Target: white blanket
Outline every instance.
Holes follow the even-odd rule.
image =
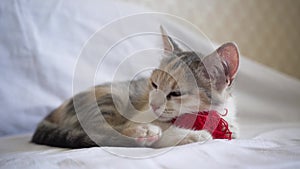
[[[31,134],[0,137],[0,168],[101,168],[223,168],[300,168],[300,82],[242,57],[234,92],[237,102],[238,115],[241,129],[241,138],[236,140],[214,140],[202,144],[198,143],[163,149],[101,147],[73,150],[36,145],[29,143]],[[101,27],[118,18],[145,10],[125,4],[103,1],[63,1],[57,0],[41,2],[35,1],[13,1],[7,0],[0,3],[0,75],[0,102],[1,106],[0,115],[0,135],[7,135],[23,133],[32,133],[38,122],[52,109],[58,106],[64,100],[72,96],[72,91],[80,91],[93,84],[88,81],[90,74],[95,75],[93,68],[98,66],[92,58],[93,53],[85,53],[86,57],[81,63],[85,72],[77,77],[80,83],[76,89],[72,89],[72,83],[77,57],[86,40]],[[160,46],[159,38],[144,38],[128,40],[119,50],[113,51],[112,56],[105,62],[102,73],[96,75],[96,83],[111,80],[110,73],[114,73],[112,68],[120,63],[122,56],[131,54],[135,50]],[[193,36],[190,31],[178,28],[167,22],[163,22],[171,33],[185,40],[183,36],[197,40],[198,50],[208,53],[213,48],[204,41],[202,36]],[[112,34],[102,34],[105,43],[98,43],[98,48],[94,45],[89,49],[101,49],[125,32],[123,27],[117,27],[121,30]],[[158,32],[159,23],[141,21],[134,29],[151,29]],[[155,65],[157,60],[152,57],[139,62],[138,66]],[[133,72],[134,63],[130,62],[129,72]],[[122,70],[120,78],[125,78],[126,74]]]
[[[102,148],[98,147],[72,150],[35,145],[28,143],[31,135],[14,137],[8,138],[4,138],[0,140],[1,149],[0,162],[0,168],[22,168],[26,169],[51,168],[144,168],[170,168],[174,169],[191,168],[209,168],[213,169],[226,168],[299,168],[300,164],[300,159],[299,128],[286,128],[264,133],[254,138],[248,139],[239,139],[230,141],[222,140],[215,140],[202,144],[197,143],[171,148],[160,149],[136,148],[126,148],[106,147]],[[113,153],[122,154],[124,157],[114,154]]]

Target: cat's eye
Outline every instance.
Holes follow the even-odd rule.
[[[111,111],[101,111],[102,116],[105,117],[110,117],[114,116],[114,113]]]
[[[167,99],[170,99],[172,97],[177,97],[182,96],[182,93],[179,91],[172,91],[174,92],[170,92],[167,96]]]
[[[157,89],[158,86],[153,82],[151,82],[152,87],[156,89]]]

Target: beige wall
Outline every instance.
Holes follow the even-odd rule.
[[[120,0],[142,5],[155,11],[170,13],[184,18],[196,25],[212,40],[220,43],[228,41],[234,41],[239,45],[241,53],[247,57],[269,66],[280,71],[300,79],[300,0],[212,0],[189,0],[185,1],[181,0]]]

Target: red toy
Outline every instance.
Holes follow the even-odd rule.
[[[187,113],[173,119],[172,122],[174,125],[179,127],[184,128],[196,130],[206,130],[211,133],[213,138],[216,139],[226,139],[231,140],[231,138],[232,132],[228,129],[228,124],[224,119],[220,117],[219,113],[216,111],[212,110],[212,111],[199,112],[196,114],[191,114]],[[221,116],[226,116],[228,111],[227,112],[227,108],[226,111],[225,115]]]

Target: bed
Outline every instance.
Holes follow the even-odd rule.
[[[108,81],[128,79],[132,77],[136,71],[142,71],[141,76],[146,76],[149,71],[142,69],[146,67],[155,67],[158,63],[158,58],[148,57],[151,53],[144,49],[159,49],[162,45],[159,41],[159,26],[163,24],[170,34],[183,41],[185,45],[205,53],[211,52],[216,46],[195,28],[183,20],[166,14],[154,13],[131,4],[105,0],[71,1],[54,0],[41,2],[32,0],[26,1],[15,1],[5,0],[0,5],[0,69],[1,74],[0,85],[0,137],[0,168],[110,168],[260,168],[300,168],[300,81],[282,74],[243,57],[241,59],[239,74],[236,80],[234,93],[237,103],[238,116],[241,130],[241,138],[233,140],[225,140],[217,139],[204,143],[196,143],[168,148],[156,149],[144,148],[100,147],[77,149],[66,149],[37,145],[30,143],[31,136],[38,122],[42,119],[52,110],[74,94],[94,85]],[[161,50],[150,50],[156,53]],[[145,33],[141,37],[140,32]]]

